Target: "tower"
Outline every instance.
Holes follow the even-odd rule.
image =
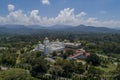
[[[50,45],[48,38],[46,37],[43,43],[44,43],[44,55],[50,54],[49,53],[49,43]]]

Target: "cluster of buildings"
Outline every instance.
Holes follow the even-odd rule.
[[[43,45],[40,41],[39,44],[35,47],[36,48],[32,50],[34,51],[38,50],[44,53],[42,54],[45,55],[49,55],[49,54],[54,52],[54,51],[58,53],[61,51],[63,51],[67,48],[74,49],[74,48],[78,48],[81,44],[79,41],[74,43],[69,42],[65,40],[65,41],[62,42],[57,39],[56,41],[51,41],[46,37],[43,42]],[[78,50],[74,50],[73,54],[70,54],[67,58],[67,60],[78,59],[78,58],[83,59],[84,59],[89,56],[90,56],[90,53],[86,53],[84,49],[76,49]]]
[[[61,42],[57,39],[56,41],[51,41],[51,43],[47,37],[46,37],[44,41],[43,40],[43,45],[40,41],[39,43],[33,51],[37,50],[42,51],[44,55],[47,55],[55,51],[57,52],[62,51],[67,47],[71,47],[72,48],[80,46],[82,44],[80,42],[74,43],[69,42],[65,41]]]

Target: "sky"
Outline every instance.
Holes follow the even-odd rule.
[[[12,24],[27,25],[38,25],[45,26],[62,25],[66,25],[77,26],[82,24],[92,26],[103,27],[116,28],[120,28],[120,0],[0,0],[0,25]]]

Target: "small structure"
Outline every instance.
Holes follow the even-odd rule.
[[[65,47],[74,48],[76,48],[80,46],[82,44],[80,42],[76,43],[75,41],[74,43],[68,42],[63,43],[65,44]]]
[[[0,66],[0,70],[4,70],[2,71],[8,70],[8,68],[3,66]]]
[[[5,50],[9,48],[6,47],[0,47],[0,50]]]
[[[55,63],[55,60],[51,58],[46,58],[44,59],[50,62]]]

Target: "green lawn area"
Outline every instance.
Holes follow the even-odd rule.
[[[120,58],[120,54],[114,54],[112,55],[116,58]]]
[[[108,56],[101,54],[96,54],[99,56],[106,58],[108,58]]]
[[[106,72],[112,71],[116,69],[116,65],[115,65],[111,63],[106,65],[109,67],[105,68],[104,68],[100,66],[96,67],[97,68],[98,68]]]

